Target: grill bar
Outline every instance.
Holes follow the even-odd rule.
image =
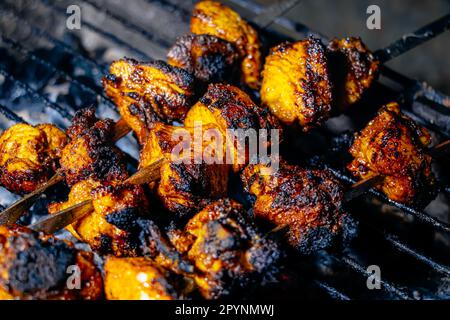
[[[12,111],[8,108],[1,104],[0,105],[0,114],[4,115],[6,118],[16,123],[26,123],[26,121],[21,117],[19,115]]]
[[[190,16],[191,12],[180,5],[176,5],[171,2],[167,0],[144,0],[146,3],[151,4],[157,3],[165,8],[170,9],[170,11],[176,13],[181,17],[182,17],[184,22],[189,22],[190,20]]]
[[[163,0],[144,0],[145,2],[149,4],[153,4],[157,3],[158,4],[172,13],[176,13],[177,17],[181,18],[183,22],[188,23],[190,20],[190,13],[189,11],[184,9],[183,7],[175,5],[169,1]]]
[[[443,129],[428,119],[424,119],[417,114],[412,111],[406,110],[402,110],[403,113],[410,117],[414,119],[415,123],[416,122],[430,131],[437,133],[441,136],[445,137],[446,139],[450,138],[450,133],[446,133],[448,132],[441,130]]]
[[[450,97],[436,90],[429,86],[425,83],[417,80],[411,79],[389,68],[382,64],[381,69],[383,75],[389,77],[397,82],[402,83],[405,89],[405,94],[406,99],[414,101],[423,97],[424,102],[431,104],[435,107],[438,112],[445,114],[450,115]]]
[[[36,55],[31,52],[16,41],[3,35],[0,35],[2,41],[6,44],[11,48],[29,57],[36,62],[50,70],[56,74],[72,82],[84,90],[89,92],[101,98],[109,108],[116,111],[116,107],[114,103],[100,91],[100,92],[96,90],[92,87],[85,84],[79,81],[66,72],[62,70],[57,68],[49,62],[42,59]],[[96,87],[97,89],[100,87]]]
[[[51,101],[46,97],[38,92],[38,91],[30,87],[28,84],[17,79],[2,68],[0,68],[0,74],[11,81],[16,85],[22,89],[31,97],[35,97],[39,99],[48,107],[56,111],[66,119],[71,119],[72,115],[64,108],[58,104]]]
[[[374,195],[378,198],[382,200],[386,203],[388,203],[400,209],[404,212],[412,215],[417,218],[421,221],[425,223],[429,224],[438,230],[446,232],[450,232],[450,225],[444,222],[438,220],[425,213],[391,200],[381,193],[376,190],[372,188],[368,192]],[[328,170],[329,170],[337,177],[341,180],[346,182],[350,184],[355,184],[356,180],[329,166],[326,166]]]
[[[427,25],[422,27],[414,32],[407,34],[403,36],[397,41],[391,44],[384,49],[375,51],[374,54],[382,63],[396,57],[413,48],[429,40],[434,38],[440,34],[446,31],[450,28],[450,13],[444,16]]]
[[[253,21],[255,23],[261,28],[264,29],[271,25],[275,18],[282,16],[291,10],[301,2],[301,0],[285,0],[283,1],[278,1],[277,3],[273,4],[256,17]]]
[[[396,248],[401,251],[405,253],[426,264],[437,272],[450,276],[450,268],[446,266],[436,262],[432,259],[420,253],[413,249],[403,242],[399,240],[397,236],[390,234],[384,233],[384,238]]]
[[[411,300],[414,298],[407,293],[402,289],[397,287],[397,286],[387,281],[380,279],[380,284],[381,282],[382,287],[385,291],[394,295],[404,300]],[[341,257],[343,258],[337,260],[342,262],[349,267],[354,271],[365,277],[367,277],[371,275],[371,273],[367,272],[365,268],[352,258],[345,256]]]
[[[139,49],[138,49],[119,38],[113,34],[107,31],[101,29],[95,26],[87,21],[83,21],[83,26],[109,40],[115,44],[123,47],[137,55],[137,56],[146,60],[153,59],[149,55]],[[55,12],[65,15],[65,10],[61,8],[46,0],[41,0],[43,4]]]
[[[30,23],[22,17],[21,17],[15,12],[13,10],[7,9],[9,16],[8,18],[10,18],[17,22],[20,22],[20,26],[26,26],[30,30],[32,34],[36,36],[44,39],[56,47],[60,48],[69,53],[75,57],[88,62],[96,68],[103,73],[107,70],[108,65],[103,65],[99,63],[93,59],[75,50],[69,45],[63,41],[60,40],[54,37],[49,33],[42,29]],[[3,11],[2,14],[6,14]]]
[[[158,37],[156,33],[151,33],[135,24],[130,22],[126,19],[121,16],[116,14],[108,9],[104,5],[103,7],[99,5],[93,1],[89,0],[80,0],[80,1],[89,5],[94,8],[98,11],[117,21],[127,28],[132,30],[146,38],[146,39],[159,45],[164,48],[170,47],[172,44],[165,39],[160,37]],[[44,0],[42,1],[48,1]]]
[[[402,252],[429,266],[435,271],[443,274],[450,275],[450,267],[439,263],[435,261],[431,258],[419,252],[400,240],[399,237],[393,234],[385,232],[375,227],[371,223],[364,221],[364,225],[372,230],[382,236],[382,238],[392,245],[393,247]]]
[[[331,298],[338,300],[351,300],[351,298],[346,295],[335,288],[331,286],[325,282],[317,280],[315,280],[314,283],[315,284],[320,288],[326,292]]]

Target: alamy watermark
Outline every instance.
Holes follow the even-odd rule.
[[[200,164],[226,164],[235,165],[258,164],[264,164],[268,174],[278,172],[279,164],[279,150],[280,136],[279,129],[226,129],[224,132],[215,127],[208,126],[204,127],[201,121],[194,122],[194,126],[188,129],[183,127],[176,128],[172,134],[172,142],[177,142],[171,152],[171,163]]]
[[[69,15],[66,20],[66,27],[70,30],[80,30],[81,28],[81,10],[80,6],[76,5],[69,5],[66,10],[66,13]]]
[[[66,273],[70,275],[67,279],[66,282],[66,287],[70,290],[80,290],[81,288],[81,270],[79,266],[77,265],[71,265],[66,269]]]
[[[368,266],[367,271],[370,275],[368,277],[366,283],[368,289],[371,290],[377,289],[381,289],[381,270],[379,266],[377,265],[372,265]]]
[[[366,21],[366,25],[369,30],[380,30],[381,28],[381,8],[377,5],[371,5],[367,7],[366,13],[369,15]]]

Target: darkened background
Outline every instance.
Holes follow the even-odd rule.
[[[406,33],[411,32],[428,23],[450,12],[450,0],[314,0],[303,0],[285,16],[293,20],[300,22],[329,37],[341,37],[355,35],[360,36],[372,50],[378,49],[386,46]],[[447,32],[411,51],[391,61],[387,65],[406,75],[429,83],[436,88],[450,95],[450,32]],[[366,26],[366,20],[368,16],[366,12],[367,7],[373,4],[378,5],[381,10],[381,30],[369,30]],[[258,2],[265,5],[273,4],[278,1],[260,0]]]

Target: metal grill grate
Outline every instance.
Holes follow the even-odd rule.
[[[2,31],[0,46],[15,56],[19,55],[32,60],[52,74],[52,76],[78,86],[80,90],[87,92],[96,98],[95,102],[109,110],[107,114],[118,117],[113,103],[104,95],[99,81],[89,81],[62,69],[57,65],[36,53],[36,41],[69,54],[72,58],[87,64],[93,68],[91,73],[98,79],[107,69],[108,63],[114,58],[124,53],[139,59],[153,59],[163,58],[167,49],[173,42],[175,38],[165,37],[159,30],[144,27],[127,18],[112,5],[92,0],[77,1],[90,18],[104,17],[108,24],[102,25],[90,19],[83,19],[82,24],[96,38],[108,41],[111,47],[120,48],[115,57],[101,61],[79,50],[62,35],[55,32],[33,17],[33,10],[26,10],[32,1],[34,10],[43,12],[57,21],[65,18],[67,5],[63,0],[56,4],[48,0],[25,1],[23,6],[16,5],[13,1],[6,1],[0,5],[0,25],[13,22],[27,30],[30,36],[25,39],[19,37],[14,30],[12,32]],[[416,80],[410,79],[384,66],[381,75],[402,86],[402,91],[400,95],[411,108],[405,111],[417,121],[441,137],[450,137],[449,129],[431,117],[424,116],[422,108],[449,116],[449,97]],[[25,81],[20,79],[8,69],[7,63],[0,57],[0,75],[4,78],[0,85],[4,86],[6,81],[20,89],[30,98],[38,100],[48,109],[58,113],[62,120],[58,124],[66,127],[77,106],[65,104],[52,100],[42,87],[37,89]],[[378,229],[367,223],[371,229],[394,249],[426,266],[432,271],[444,276],[450,276],[450,267],[440,262],[403,241],[393,233]],[[435,232],[450,233],[450,225],[426,213],[395,202],[375,190],[370,190],[370,195],[412,217]],[[161,0],[145,0],[140,2],[142,6],[147,5],[149,10],[161,10],[177,19],[182,26],[178,28],[188,32],[189,15],[193,2]],[[293,39],[303,37],[307,34],[319,34],[302,25],[279,17],[266,32],[273,38],[280,36]],[[331,260],[346,268],[347,272],[356,273],[362,278],[367,277],[366,264],[350,254],[343,252],[326,254]],[[412,289],[387,280],[382,280],[382,287],[389,297],[401,299],[413,299],[418,297],[417,289]],[[325,292],[332,298],[345,300],[352,299],[344,292],[347,287],[331,284],[331,280],[325,277],[319,277],[313,281],[316,287]],[[225,1],[246,17],[250,14],[254,16],[262,12],[264,8],[251,1],[233,0]],[[15,102],[0,96],[0,113],[11,122],[25,122],[24,117],[14,112]],[[151,44],[150,50],[146,50],[146,45],[136,45],[136,37],[133,42],[109,29],[110,21],[124,29],[127,34],[133,34]],[[354,183],[353,179],[336,167],[326,165],[337,177],[346,183]],[[450,194],[450,187],[442,185],[442,192]],[[440,19],[436,23],[449,23],[448,15],[446,19]],[[430,34],[426,40],[433,38],[437,34]],[[326,37],[319,35],[325,42]],[[423,29],[424,34],[430,30]]]

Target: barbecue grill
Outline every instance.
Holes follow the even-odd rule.
[[[113,103],[104,95],[100,80],[112,60],[125,56],[141,60],[164,59],[167,51],[177,37],[188,32],[189,16],[193,5],[192,1],[158,0],[139,0],[128,6],[117,0],[52,1],[48,0],[13,1],[5,0],[0,5],[0,28],[1,32],[0,61],[0,125],[2,130],[18,122],[40,123],[50,122],[66,128],[75,111],[88,105],[96,105],[100,116],[117,120],[119,116]],[[449,214],[450,188],[445,160],[441,159],[434,165],[440,185],[440,195],[423,211],[394,202],[372,188],[365,196],[348,203],[349,210],[359,221],[360,231],[356,239],[344,248],[318,253],[310,257],[294,259],[288,269],[290,278],[289,284],[276,285],[276,298],[384,299],[450,299],[450,233]],[[381,77],[368,94],[368,98],[358,103],[351,115],[330,120],[325,127],[295,141],[296,148],[287,155],[290,160],[316,166],[327,167],[347,185],[355,182],[343,169],[343,152],[348,146],[352,131],[359,129],[369,120],[379,106],[391,100],[400,101],[406,114],[431,131],[436,142],[450,137],[450,98],[422,82],[412,79],[384,66]],[[326,42],[327,38],[301,24],[279,17],[262,32],[265,48],[284,40],[300,39],[312,34]],[[450,18],[447,16],[417,31],[414,38],[405,34],[404,41],[379,54],[384,59],[397,55],[412,45],[410,41],[427,41],[439,34],[434,30],[450,27]],[[245,17],[258,16],[265,8],[252,1],[231,0],[224,2]],[[61,190],[53,190],[35,204],[22,221],[28,223],[36,220],[49,200],[61,197]],[[66,25],[66,8],[73,3],[81,7],[82,15],[80,30],[67,30]],[[131,135],[117,144],[127,153],[130,167],[136,166],[138,147]],[[366,283],[370,264],[381,268],[381,289],[368,290]],[[0,197],[1,205],[5,207],[18,198],[2,189]]]

